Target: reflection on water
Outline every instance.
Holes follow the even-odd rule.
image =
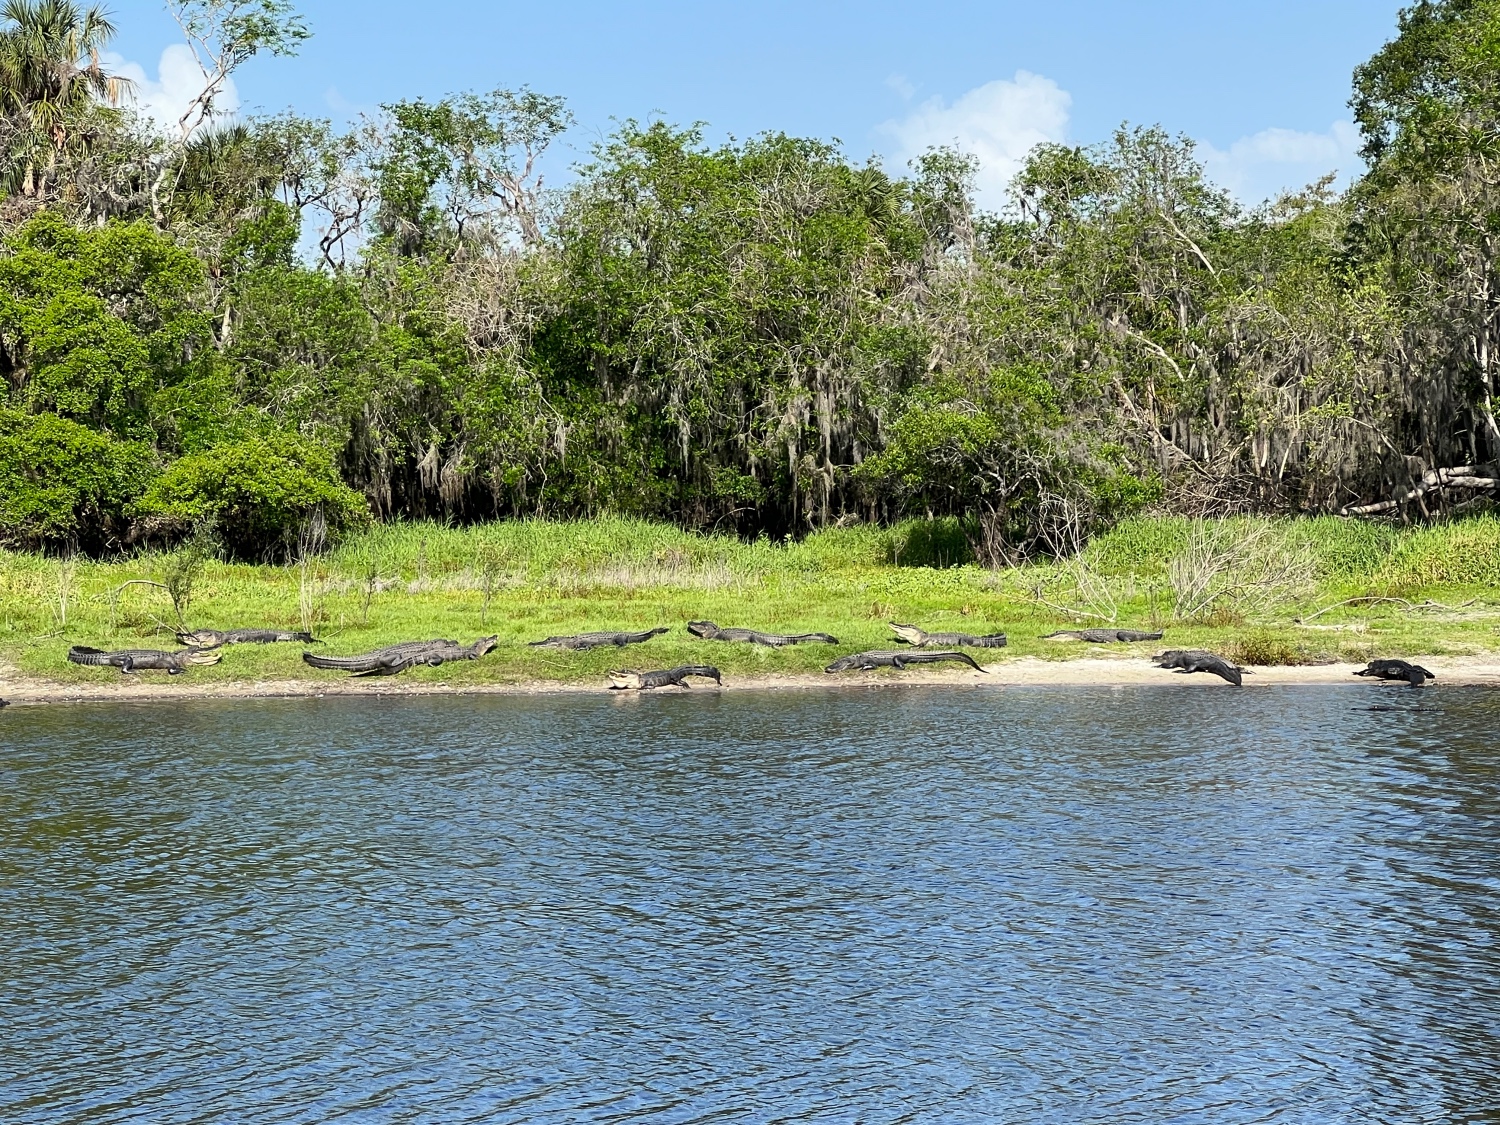
[[[1406,706],[1406,690],[1359,687],[1228,691],[923,689],[739,695],[282,701],[12,710],[0,716],[0,1113],[5,1122],[651,1121],[1046,1122],[1494,1122],[1500,1045],[1500,697],[1466,689],[1424,691],[1424,711],[1366,712],[1371,701]]]

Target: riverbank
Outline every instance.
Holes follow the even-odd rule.
[[[750,542],[621,518],[567,524],[516,521],[459,529],[430,525],[389,525],[297,564],[252,565],[157,552],[102,563],[0,551],[0,696],[17,700],[198,697],[365,692],[603,690],[610,668],[653,669],[706,662],[720,667],[730,688],[902,682],[1075,683],[1200,682],[1152,669],[1145,657],[1166,647],[1209,649],[1259,671],[1248,682],[1344,682],[1352,669],[1375,657],[1419,658],[1441,676],[1486,682],[1500,655],[1500,521],[1483,517],[1432,528],[1402,529],[1334,520],[1129,520],[1074,559],[989,571],[966,560],[963,536],[943,521],[830,530],[796,543]],[[497,636],[497,647],[481,660],[413,670],[396,679],[368,682],[307,668],[296,644],[231,646],[216,667],[196,667],[179,677],[73,666],[65,658],[69,646],[171,649],[179,622],[193,628],[267,627],[310,631],[323,642],[316,651],[343,656],[414,638]],[[846,653],[894,647],[890,621],[944,631],[1008,634],[1006,649],[971,651],[993,667],[990,677],[956,666],[849,677],[826,676],[822,667]],[[777,648],[699,641],[684,628],[693,619],[784,633],[831,632],[840,643]],[[668,628],[646,644],[578,653],[529,646],[550,634]],[[1055,631],[1101,626],[1162,631],[1159,643],[1094,645],[1048,638]]]
[[[364,696],[607,694],[630,699],[639,692],[612,692],[604,680],[574,683],[542,680],[463,684],[416,678],[371,678],[234,680],[216,683],[195,683],[185,677],[168,678],[158,672],[129,677],[102,668],[94,682],[83,684],[20,676],[10,669],[0,669],[0,697],[13,704],[129,702],[174,702],[234,699]],[[961,686],[979,688],[1068,687],[1078,686],[1228,688],[1226,682],[1207,674],[1183,675],[1156,668],[1147,658],[1081,657],[1064,662],[1025,658],[983,665],[983,673],[959,666],[848,674],[795,673],[727,676],[722,686],[695,680],[694,693],[789,690],[794,691],[842,690],[918,686]],[[1342,685],[1357,688],[1408,688],[1403,684],[1386,684],[1354,677],[1363,664],[1329,664],[1313,666],[1271,666],[1252,669],[1244,684],[1247,688],[1295,685]],[[1414,659],[1437,674],[1436,687],[1479,685],[1500,687],[1500,652],[1465,658],[1420,656]],[[667,688],[659,694],[680,694],[679,689]]]

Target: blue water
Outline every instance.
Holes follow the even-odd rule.
[[[1500,695],[1479,690],[1360,687],[1345,688],[903,689],[611,697],[340,699],[10,709],[0,715],[0,1117],[6,1123],[103,1122],[1500,1122]]]

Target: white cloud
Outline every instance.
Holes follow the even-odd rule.
[[[1243,202],[1252,205],[1278,195],[1282,191],[1299,189],[1328,173],[1338,171],[1337,186],[1344,186],[1363,168],[1358,153],[1361,137],[1356,127],[1349,121],[1338,121],[1325,132],[1304,132],[1274,127],[1237,140],[1226,151],[1204,143],[1197,149],[1210,178]]]
[[[1044,142],[1062,142],[1066,137],[1072,96],[1050,79],[1022,70],[1010,80],[996,80],[966,92],[948,106],[939,96],[928,99],[903,118],[886,122],[879,128],[897,143],[896,159],[908,160],[935,146],[952,145],[977,157],[980,165],[976,186],[980,206],[996,210],[1003,204],[1005,188],[1033,147]]]
[[[204,78],[187,45],[171,44],[163,51],[159,61],[157,79],[150,79],[141,65],[109,53],[100,57],[106,69],[133,81],[133,103],[136,109],[166,131],[176,134],[179,128],[178,122],[192,101],[203,90]],[[240,104],[238,92],[231,78],[214,102],[214,120],[222,120],[232,117]]]
[[[378,108],[369,104],[356,103],[347,99],[336,86],[330,86],[325,90],[324,97],[325,104],[336,114],[346,119],[353,119],[362,116],[375,116]]]
[[[917,89],[905,74],[893,73],[885,79],[885,85],[904,101],[909,101],[915,96]]]

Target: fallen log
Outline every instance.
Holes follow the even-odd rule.
[[[1470,465],[1433,470],[1425,473],[1417,484],[1397,497],[1362,505],[1345,507],[1338,513],[1345,517],[1354,517],[1374,515],[1392,511],[1421,498],[1431,492],[1449,489],[1489,490],[1500,488],[1500,478],[1480,475],[1480,470]]]

